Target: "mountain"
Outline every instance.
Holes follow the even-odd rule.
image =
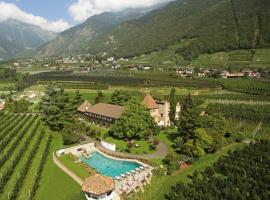
[[[175,51],[183,56],[187,60],[191,60],[203,53],[210,53],[220,51],[228,51],[238,49],[250,49],[270,46],[270,11],[270,0],[177,0],[162,8],[149,13],[141,18],[121,23],[110,31],[98,37],[85,46],[82,47],[84,52],[96,54],[105,52],[109,55],[113,55],[117,57],[131,57],[159,50],[165,49],[170,45],[178,44],[182,42],[184,44]]]
[[[154,9],[158,9],[166,4],[160,4],[156,6],[151,8],[131,9],[127,9],[123,11],[119,12],[106,12],[99,15],[92,16],[83,23],[79,25],[73,27],[61,33],[52,41],[42,47],[38,52],[37,56],[57,56],[73,54],[84,52],[82,51],[87,48],[89,43],[97,37],[110,31],[115,27],[125,21],[134,20],[132,19],[137,19],[145,15]]]
[[[32,25],[24,23],[21,22],[13,19],[9,19],[0,23],[0,60],[7,59],[17,55],[17,54],[21,54],[26,51],[35,49],[40,46],[44,44],[55,37],[57,33],[50,32],[42,29],[37,26]]]

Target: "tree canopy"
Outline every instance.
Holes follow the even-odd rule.
[[[132,100],[127,104],[126,109],[120,119],[112,126],[111,131],[111,132],[115,137],[123,139],[127,138],[128,139],[139,139],[146,138],[152,134],[155,133],[157,126],[150,114],[148,110],[139,102],[135,100]]]
[[[195,172],[190,177],[192,181],[188,184],[180,183],[173,187],[170,192],[166,195],[166,199],[182,200],[183,199],[246,199],[259,199],[266,200],[270,199],[269,186],[269,181],[270,177],[269,168],[270,159],[269,155],[270,151],[270,141],[257,141],[244,148],[235,151],[226,156],[221,157],[213,166],[206,168],[202,173]]]

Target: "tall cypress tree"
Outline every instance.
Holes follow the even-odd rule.
[[[171,121],[175,123],[176,106],[177,102],[176,94],[176,90],[175,88],[171,88],[170,93],[169,99],[170,103],[170,109],[169,116]]]

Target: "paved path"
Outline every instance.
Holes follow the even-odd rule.
[[[62,170],[67,174],[80,185],[81,185],[81,187],[84,182],[84,180],[79,177],[64,165],[61,163],[54,153],[53,154],[53,162]]]
[[[162,142],[160,141],[158,146],[157,147],[156,152],[152,154],[138,155],[134,154],[126,153],[111,151],[105,148],[98,143],[96,146],[97,149],[112,156],[127,158],[132,159],[157,159],[164,158],[168,153],[168,149],[166,145]]]

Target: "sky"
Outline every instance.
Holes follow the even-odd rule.
[[[4,21],[10,18],[18,20],[27,23],[31,24],[36,25],[44,29],[49,31],[60,32],[65,30],[77,24],[81,23],[91,16],[105,12],[113,11],[111,12],[120,11],[129,8],[138,8],[147,7],[155,5],[159,3],[167,2],[173,0],[0,0],[0,22]]]

